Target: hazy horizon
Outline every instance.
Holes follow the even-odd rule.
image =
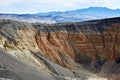
[[[0,12],[0,14],[34,14],[41,13],[54,12],[63,12],[67,11],[78,10],[76,9],[72,9],[70,10],[66,10],[60,11],[58,10],[54,11],[56,10],[52,11],[40,12],[42,11],[38,12],[30,13],[23,13],[17,12],[19,13],[9,12]],[[85,8],[77,8],[80,9],[85,9],[90,8],[92,7],[87,7]],[[99,7],[97,8],[106,8],[108,7]],[[118,9],[119,8],[114,9],[108,8],[109,9],[114,10]],[[98,6],[96,6],[94,7],[92,8],[95,8],[96,7]]]
[[[70,10],[81,9],[91,7],[104,7],[112,9],[120,9],[120,5],[119,0],[94,0],[93,1],[87,0],[78,0],[80,1],[76,0],[43,0],[45,1],[41,0],[33,0],[35,1],[31,0],[1,0],[0,7],[0,13],[8,13],[8,14],[10,13],[19,14],[17,13],[21,14],[25,14],[29,13],[29,14],[45,12],[58,11],[65,11]]]

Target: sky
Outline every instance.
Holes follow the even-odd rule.
[[[42,12],[58,11],[63,11],[72,10],[85,8],[92,7],[105,7],[113,9],[117,9],[119,8],[120,10],[120,1],[118,0],[0,0],[0,13],[20,13],[18,14],[30,13],[30,14]]]

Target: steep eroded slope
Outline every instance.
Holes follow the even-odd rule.
[[[120,18],[115,18],[113,19],[108,19],[91,21],[76,23],[66,23],[60,24],[62,23],[57,24],[35,25],[35,29],[36,27],[38,30],[38,32],[35,38],[36,38],[36,41],[40,49],[40,52],[48,59],[68,69],[73,70],[77,70],[77,71],[81,70],[81,67],[84,67],[84,69],[97,73],[100,75],[103,74],[102,76],[113,74],[117,74],[119,77],[120,71],[120,49],[119,51],[120,47]],[[116,69],[117,67],[117,71]]]
[[[120,18],[112,18],[114,19],[109,19],[90,21],[74,23],[68,23],[48,24],[37,24],[39,25],[34,24],[30,24],[16,21],[6,20],[0,20],[0,48],[5,51],[5,55],[7,53],[11,55],[15,58],[19,60],[23,63],[29,65],[39,72],[39,71],[48,75],[54,79],[57,79],[64,80],[66,77],[70,79],[73,78],[83,78],[87,79],[93,77],[108,77],[106,78],[113,77],[110,79],[115,80],[119,80],[120,72],[120,49],[119,51],[120,45]],[[2,64],[6,63],[9,67],[9,64],[1,61]],[[2,61],[5,58],[1,58]],[[30,74],[32,74],[31,71]],[[44,80],[47,78],[43,79]]]

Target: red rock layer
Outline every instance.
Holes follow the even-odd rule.
[[[74,58],[74,53],[71,45],[70,44],[68,37],[68,34],[64,32],[59,32],[57,33],[51,33],[37,34],[36,37],[36,41],[40,49],[40,50],[43,54],[45,56],[49,59],[56,63],[58,63],[58,64],[71,69],[72,67],[66,64],[67,63],[63,60],[62,56],[59,55],[64,54],[66,56],[71,56],[69,57]]]
[[[63,57],[64,56],[68,56],[72,58],[75,62],[79,62],[76,60],[79,60],[79,57],[76,56],[83,55],[90,57],[91,59],[95,59],[97,55],[98,56],[101,57],[101,58],[114,60],[120,56],[120,24],[115,24],[109,27],[106,27],[102,33],[101,31],[101,33],[90,30],[84,30],[80,32],[82,33],[65,32],[66,31],[61,32],[61,31],[56,32],[42,33],[38,33],[36,36],[36,41],[40,49],[41,53],[43,53],[44,56],[56,63],[64,67],[71,69],[73,69],[73,66],[69,66],[71,65],[67,63]],[[60,55],[62,54],[63,56]]]

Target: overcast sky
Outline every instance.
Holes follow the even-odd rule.
[[[120,0],[0,0],[0,13],[35,13],[42,12],[57,11],[62,11],[71,10],[84,8],[91,7],[105,7],[115,9],[120,8]]]

